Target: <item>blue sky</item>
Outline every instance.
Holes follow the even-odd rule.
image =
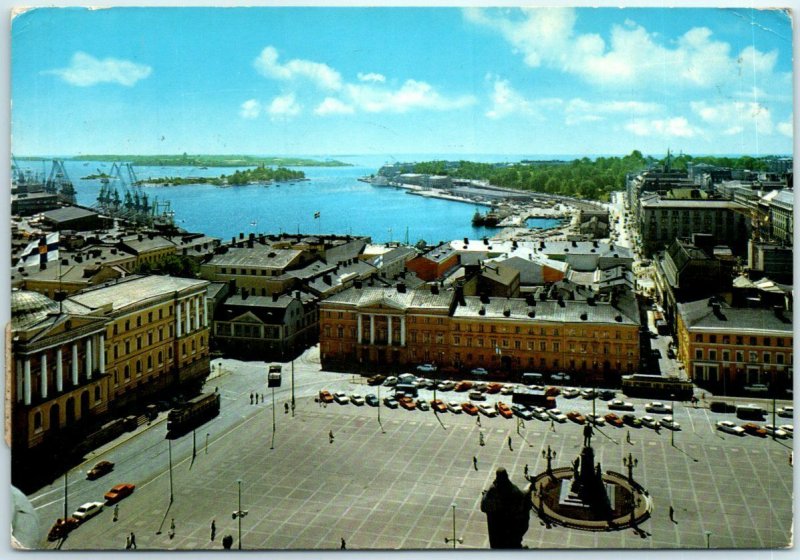
[[[622,154],[637,149],[653,154],[675,152],[761,155],[792,152],[792,33],[790,17],[781,11],[738,9],[621,9],[287,8],[196,8],[34,9],[12,21],[12,150],[19,155],[68,155],[92,153],[221,153],[322,155],[387,153]]]

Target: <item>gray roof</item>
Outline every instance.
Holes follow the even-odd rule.
[[[587,241],[560,241],[542,240],[542,242],[534,244],[534,251],[545,255],[592,254],[596,254],[603,257],[610,258],[632,259],[633,255],[630,248],[611,242]],[[544,244],[543,249],[540,245]]]
[[[403,293],[399,292],[396,287],[365,287],[358,289],[353,287],[327,298],[325,302],[348,305],[359,307],[368,307],[383,305],[400,309],[437,309],[448,310],[455,293],[451,291],[442,291],[438,294],[432,294],[428,289],[412,290],[407,290]]]
[[[70,206],[44,212],[43,215],[46,219],[56,222],[61,222],[94,216],[98,216],[98,213],[93,211],[77,207]]]
[[[448,244],[443,244],[434,248],[422,255],[422,257],[433,262],[441,263],[456,254],[456,251]]]
[[[728,209],[743,209],[743,206],[739,203],[724,199],[714,200],[716,199],[698,200],[672,199],[666,199],[658,197],[655,198],[641,199],[640,206],[644,208],[661,208],[674,209],[706,209],[711,210]]]
[[[159,236],[154,236],[152,239],[148,236],[143,236],[143,240],[139,240],[138,236],[132,236],[134,237],[123,238],[122,243],[133,251],[139,254],[150,251],[168,248],[175,248],[175,244],[166,238]]]
[[[535,306],[530,306],[524,298],[490,298],[489,303],[482,303],[479,297],[470,296],[465,298],[465,306],[457,305],[453,314],[454,318],[466,318],[485,317],[495,319],[505,319],[512,321],[571,323],[611,324],[620,325],[639,325],[638,316],[629,309],[625,310],[605,302],[598,302],[591,306],[585,301],[564,301],[562,306],[556,301],[552,300],[544,301],[537,301]]]
[[[736,332],[760,334],[765,333],[778,333],[784,336],[792,336],[792,313],[784,310],[780,318],[772,309],[760,308],[732,308],[726,302],[721,302],[719,313],[715,313],[707,298],[691,302],[678,304],[678,312],[687,327],[692,331],[704,330]]]
[[[270,246],[257,244],[252,248],[245,247],[241,248],[229,248],[226,253],[214,255],[209,264],[216,266],[232,266],[274,268],[283,269],[290,265],[302,254],[302,250],[284,249],[276,249]]]
[[[109,285],[105,285],[73,295],[67,299],[90,310],[97,309],[111,304],[113,312],[146,300],[198,288],[204,288],[210,283],[204,280],[191,279],[168,276],[133,276]]]

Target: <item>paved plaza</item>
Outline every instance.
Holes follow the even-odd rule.
[[[453,547],[444,540],[453,536],[453,504],[459,548],[489,548],[486,519],[479,507],[481,492],[492,484],[496,467],[506,467],[513,482],[522,487],[525,464],[533,475],[546,468],[541,449],[551,446],[558,454],[553,466],[568,466],[581,450],[583,427],[571,422],[552,425],[534,419],[519,427],[516,419],[481,417],[481,427],[472,416],[380,408],[382,429],[374,407],[315,403],[313,395],[321,388],[366,394],[377,390],[348,375],[298,371],[299,386],[296,417],[283,413],[288,398],[287,375],[276,403],[276,435],[272,449],[272,403],[250,406],[247,387],[263,377],[263,364],[231,363],[228,373],[209,382],[220,388],[227,413],[197,430],[215,432],[207,449],[201,436],[192,461],[192,434],[172,443],[174,500],[170,507],[166,448],[159,424],[91,459],[114,459],[139,438],[154,438],[139,455],[152,470],[119,464],[113,473],[96,482],[81,481],[80,495],[70,498],[71,509],[89,499],[100,499],[107,486],[126,480],[138,484],[135,493],[120,503],[120,520],[114,523],[110,507],[74,531],[62,545],[63,549],[122,549],[130,532],[135,532],[138,549],[220,549],[223,535],[232,535],[238,547],[238,525],[231,515],[238,507],[237,480],[241,480],[241,508],[249,513],[241,521],[242,549],[338,549],[344,537],[348,549],[425,549]],[[626,472],[622,459],[630,454],[639,461],[633,475],[650,493],[654,506],[651,518],[643,524],[644,539],[632,530],[594,533],[556,527],[547,529],[534,516],[523,542],[530,548],[706,548],[749,547],[786,547],[790,542],[792,515],[792,469],[788,460],[791,442],[719,434],[713,426],[717,420],[732,417],[677,404],[674,416],[684,429],[676,434],[673,449],[668,430],[630,429],[631,444],[626,442],[626,428],[605,427],[591,440],[604,470]],[[35,502],[47,527],[59,513],[58,481]],[[589,400],[558,398],[559,409],[592,412]],[[445,400],[466,400],[466,393],[438,393]],[[211,520],[216,521],[216,541],[210,541]],[[637,415],[642,416],[644,401],[628,398],[637,404]],[[596,401],[597,412],[606,413],[606,402]],[[489,399],[510,401],[510,396],[491,395]],[[674,524],[668,517],[669,506],[675,508]],[[227,422],[230,427],[220,431],[217,422]],[[171,519],[177,528],[171,537]],[[482,430],[486,445],[479,443]]]

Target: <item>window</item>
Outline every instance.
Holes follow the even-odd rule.
[[[744,362],[744,355],[743,351],[736,351],[736,362]]]
[[[168,349],[168,359],[171,360],[173,359],[173,350],[171,346]]]
[[[148,323],[151,323],[153,320],[153,314],[154,313],[150,312],[148,314]]]
[[[118,326],[115,322],[112,329],[113,335],[117,335],[118,333]]]
[[[695,342],[702,342],[703,340],[703,338],[701,334],[696,334],[695,337]]]
[[[782,338],[777,338],[776,341],[776,345],[779,347],[783,347],[784,345],[784,339]]]
[[[539,348],[540,351],[542,352],[546,351],[546,341],[540,341]]]
[[[137,327],[141,327],[141,316],[137,316],[137,317],[136,321]]]
[[[41,412],[37,411],[34,415],[34,430],[37,431],[41,431],[42,429],[42,417]]]
[[[752,363],[756,363],[758,360],[758,356],[757,352],[751,351],[749,353],[749,362]]]
[[[777,354],[776,355],[776,363],[780,365],[784,364],[784,354],[780,353],[779,353]]]
[[[560,350],[560,343],[558,342],[554,342],[553,345],[553,351],[555,352],[559,352]]]
[[[730,360],[730,351],[728,350],[723,350],[722,353],[722,361],[725,362],[729,362]]]
[[[722,343],[725,344],[729,344],[730,342],[730,336],[726,335],[725,334],[722,338]]]
[[[711,334],[710,336],[709,334],[709,342],[712,343],[716,343],[717,339],[716,335],[715,334]]]
[[[763,355],[763,363],[766,364],[770,364],[771,362],[771,354],[767,352],[766,351]]]
[[[114,359],[117,359],[118,357],[118,346],[116,345],[113,346],[113,351]]]
[[[741,336],[736,336],[736,345],[742,345],[743,343],[743,337]]]
[[[102,401],[101,394],[101,390],[99,386],[96,386],[94,390],[94,397],[95,403],[98,403]]]
[[[514,341],[514,346],[517,350],[521,349],[521,341],[517,340]]]
[[[142,372],[142,365],[141,360],[137,360],[136,363],[136,370],[137,376],[140,376]]]
[[[123,372],[124,374],[124,379],[127,381],[131,380],[130,379],[130,370],[128,365],[126,365]]]
[[[750,344],[751,346],[755,346],[757,343],[757,338],[755,337],[750,337]]]
[[[182,354],[181,352],[182,357],[185,357],[187,353],[186,350],[186,344],[185,341],[182,345]]]
[[[125,322],[125,331],[128,331],[130,328],[130,322],[131,321],[127,320]]]
[[[559,331],[558,329],[554,329],[553,332],[553,336],[559,336]],[[544,336],[545,332],[544,329],[543,329],[542,333]]]
[[[714,361],[716,361],[717,357],[717,353],[716,350],[710,349],[709,352],[709,360]]]
[[[771,346],[771,338],[769,337],[765,337],[763,340],[763,346]]]
[[[142,338],[141,336],[137,336],[137,350],[140,350],[142,347]]]
[[[695,359],[700,360],[704,359],[703,358],[703,349],[696,349],[695,354]]]
[[[159,366],[162,365],[163,365],[163,352],[159,350],[157,358]]]
[[[149,331],[147,336],[148,340],[148,346],[151,346],[153,343],[153,335],[152,330],[150,333]]]
[[[158,312],[158,316],[159,320],[162,319],[163,319],[163,309],[159,309]]]
[[[456,346],[460,345],[460,336],[454,336],[453,343]]]

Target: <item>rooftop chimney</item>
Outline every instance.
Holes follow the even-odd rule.
[[[324,276],[323,274],[323,282],[328,285],[330,285],[332,284],[331,277],[329,274],[325,274]]]
[[[436,295],[440,294],[439,293],[439,286],[436,284],[432,284],[430,288],[431,294]]]
[[[245,233],[241,232],[239,234],[239,240],[244,239],[244,234]]]
[[[248,298],[249,294],[249,290],[246,288],[242,288],[242,292],[241,294],[242,300],[246,300]]]
[[[272,300],[273,302],[277,302],[280,296],[280,294],[276,292],[275,291],[272,295]]]
[[[354,288],[359,290],[362,289],[362,281],[360,280],[355,280],[354,283]]]
[[[397,286],[397,292],[400,293],[406,293],[406,285],[403,283],[398,283]]]

